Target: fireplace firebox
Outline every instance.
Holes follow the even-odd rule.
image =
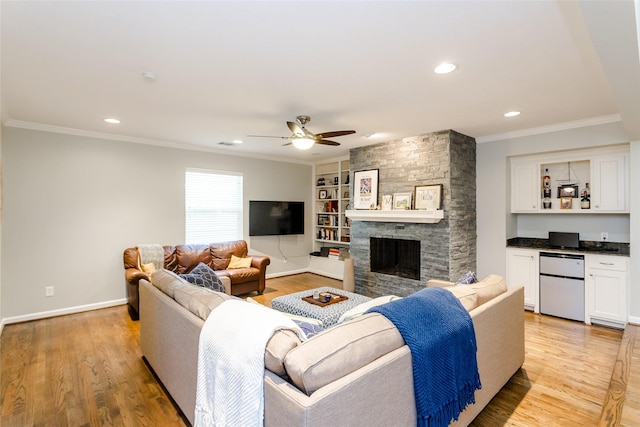
[[[370,267],[372,272],[393,275],[409,279],[420,280],[420,241],[400,239],[386,238],[370,237]]]

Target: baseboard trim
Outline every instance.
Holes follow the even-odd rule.
[[[628,319],[628,323],[636,325],[640,325],[640,317],[633,316],[629,316]]]
[[[265,275],[266,279],[281,277],[287,276],[304,273],[309,272],[309,269],[305,268],[304,269],[292,270],[277,273],[269,274]]]
[[[343,280],[343,276],[339,274],[335,274],[320,270],[310,269],[306,270],[310,273],[312,273],[331,278],[339,280]]]
[[[71,314],[116,306],[127,304],[127,298],[122,299],[112,300],[99,303],[78,306],[61,309],[18,316],[3,318],[0,323],[0,334],[4,325],[42,319],[47,318]]]

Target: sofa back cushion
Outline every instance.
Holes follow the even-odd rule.
[[[385,317],[377,313],[371,313],[337,325],[320,333],[313,338],[304,342],[291,350],[284,359],[284,366],[292,384],[308,395],[322,387],[366,365],[384,355],[404,345],[404,340],[393,324]]]
[[[193,285],[178,276],[172,272],[164,269],[155,271],[151,276],[151,280],[152,284],[185,308],[203,320],[206,320],[212,310],[218,306],[223,302],[234,297],[224,293],[213,291],[209,289]]]
[[[477,305],[479,306],[507,291],[506,283],[504,278],[495,274],[491,274],[478,282],[468,285],[460,285],[463,286],[469,286],[474,290],[477,296]]]
[[[269,340],[266,345],[264,358],[265,362],[265,368],[281,377],[286,378],[287,374],[284,365],[284,360],[287,354],[294,348],[298,346],[301,342],[296,333],[291,330],[282,329],[276,331]]]
[[[175,253],[177,264],[176,268],[174,271],[179,274],[190,273],[199,263],[203,263],[208,266],[211,266],[211,254],[209,250],[209,245],[199,244],[193,244],[191,245],[177,245],[175,248]]]
[[[243,258],[247,257],[248,251],[246,240],[239,240],[237,241],[233,241],[214,243],[210,244],[209,246],[212,265],[211,265],[214,270],[226,270],[230,262],[232,254],[233,255],[239,258]]]
[[[161,270],[156,270],[151,274],[150,279],[151,283],[157,288],[159,289],[168,296],[175,299],[174,291],[175,287],[179,285],[185,281],[178,276],[178,275],[168,270],[164,269],[159,269]]]
[[[478,296],[475,290],[471,286],[467,285],[457,285],[453,286],[445,287],[443,288],[453,293],[458,299],[467,311],[471,311],[478,306]]]

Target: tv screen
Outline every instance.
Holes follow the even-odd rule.
[[[304,202],[290,201],[250,201],[249,212],[249,236],[281,235],[304,234]]]

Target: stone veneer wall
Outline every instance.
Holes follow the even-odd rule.
[[[445,219],[436,224],[392,223],[353,221],[351,225],[351,256],[354,260],[355,272],[355,291],[370,296],[394,295],[405,296],[423,288],[429,279],[456,280],[468,271],[476,271],[476,140],[451,130],[447,130],[350,150],[351,181],[353,186],[353,173],[360,170],[379,169],[379,179],[378,204],[382,195],[403,192],[413,192],[415,185],[443,184],[442,207]],[[370,272],[369,251],[369,237],[380,237],[421,240],[421,271],[420,281]]]

